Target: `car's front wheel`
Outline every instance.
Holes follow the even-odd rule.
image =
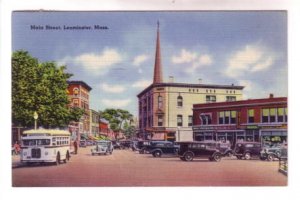
[[[267,158],[268,161],[273,161],[275,157],[273,154],[269,154]]]
[[[161,151],[154,151],[153,153],[154,157],[161,157],[162,154]]]
[[[194,157],[193,153],[189,152],[187,152],[184,156],[185,160],[188,161],[192,161]]]
[[[213,156],[213,160],[217,162],[219,162],[221,159],[221,154],[217,153]]]
[[[250,160],[251,159],[251,155],[248,151],[247,154],[246,152],[244,156],[245,160]]]

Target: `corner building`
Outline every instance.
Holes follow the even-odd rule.
[[[193,123],[193,104],[201,102],[202,103],[216,102],[233,101],[241,100],[243,97],[242,93],[244,86],[226,85],[219,85],[195,83],[196,84],[182,83],[178,83],[174,82],[174,77],[169,77],[169,82],[164,82],[163,77],[162,59],[160,49],[160,41],[159,24],[158,26],[157,33],[156,48],[155,61],[153,79],[153,83],[138,94],[139,112],[139,136],[145,139],[178,141],[189,140],[193,139],[192,127]],[[181,130],[181,134],[179,134],[179,130]]]

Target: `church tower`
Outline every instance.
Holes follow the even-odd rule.
[[[160,43],[159,26],[159,22],[157,22],[157,34],[156,49],[155,62],[154,71],[153,80],[153,84],[159,83],[163,83],[163,76],[161,60]]]

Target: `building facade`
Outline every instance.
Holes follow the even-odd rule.
[[[190,136],[192,139],[193,110],[192,112],[193,104],[198,103],[229,101],[235,101],[243,99],[243,86],[227,85],[218,85],[197,83],[197,84],[178,83],[174,82],[174,77],[170,77],[169,82],[164,82],[163,77],[162,60],[160,50],[160,44],[159,25],[157,31],[156,49],[154,70],[153,79],[153,83],[138,94],[139,116],[138,124],[139,128],[139,136],[147,139],[168,140],[177,140],[176,131],[182,127],[190,128]]]
[[[100,116],[98,112],[92,109],[90,109],[90,113],[89,114],[90,118],[89,122],[90,120],[90,134],[93,136],[99,136],[99,130]]]
[[[68,106],[72,107],[76,107],[84,109],[84,114],[80,120],[79,122],[71,122],[69,125],[69,130],[71,131],[72,135],[72,139],[76,139],[80,141],[81,135],[86,135],[90,134],[90,115],[89,102],[90,94],[89,94],[92,89],[89,85],[82,81],[68,81],[68,93],[70,105]]]
[[[233,145],[238,141],[274,142],[280,143],[287,142],[288,111],[287,104],[287,97],[281,97],[275,98],[271,94],[269,98],[262,99],[240,100],[242,101],[198,104],[193,105],[193,136],[195,141],[216,140],[228,141]]]

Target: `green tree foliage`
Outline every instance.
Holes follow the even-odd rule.
[[[123,132],[129,127],[128,124],[129,122],[130,126],[133,120],[133,116],[129,111],[121,109],[114,109],[110,108],[108,109],[103,110],[105,111],[100,112],[101,117],[109,121],[110,125],[110,128],[115,132],[115,136],[117,139],[118,132],[123,131]]]
[[[28,52],[24,51],[15,51],[12,56],[12,118],[13,124],[28,127],[32,127],[34,123],[33,114],[36,110],[39,116],[38,121],[38,125],[46,128],[61,127],[65,126],[72,120],[80,118],[80,114],[82,115],[80,111],[70,110],[67,105],[68,105],[67,87],[68,87],[67,81],[72,75],[64,72],[66,68],[65,66],[57,67],[55,63],[51,62],[39,63],[37,59],[30,56]]]

